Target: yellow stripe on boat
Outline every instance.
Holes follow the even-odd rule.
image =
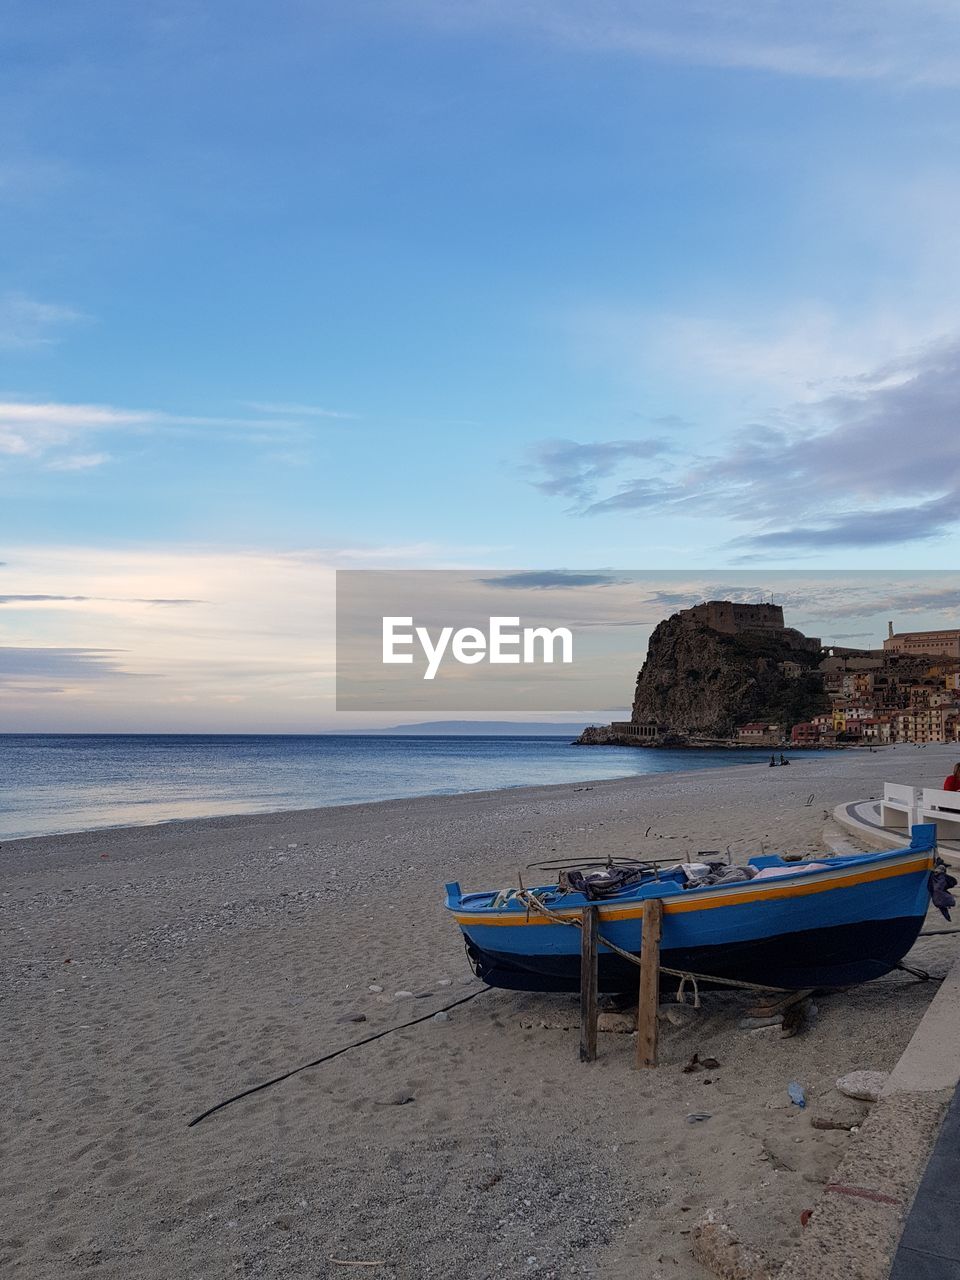
[[[752,888],[753,881],[738,882],[711,893],[678,891],[677,895],[660,897],[665,915],[804,896],[895,877],[921,870],[933,870],[934,852],[925,852],[906,859],[860,871],[848,867],[831,874],[811,872],[809,877],[791,876],[792,883],[779,884],[772,880],[764,881],[764,888]],[[532,909],[528,911],[472,912],[453,912],[457,922],[461,925],[511,926],[550,925],[557,922]],[[643,903],[642,899],[623,907],[592,902],[588,905],[598,906],[601,923],[637,918],[642,915]],[[553,915],[572,920],[580,918],[582,908],[567,909],[550,905]]]

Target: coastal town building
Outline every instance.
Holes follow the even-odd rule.
[[[883,643],[884,651],[908,654],[939,655],[960,658],[960,629],[948,629],[933,631],[894,633],[892,620],[888,625],[889,634]]]
[[[780,744],[784,741],[783,726],[775,723],[757,722],[751,722],[738,728],[737,732],[738,740],[742,745],[767,746],[775,746]]]
[[[820,745],[820,728],[812,722],[801,722],[792,726],[791,735],[791,744],[799,747],[810,747]]]
[[[898,713],[894,718],[896,729],[896,741],[908,743],[948,742],[957,740],[957,730],[960,719],[960,709],[944,707],[926,707]]]
[[[865,742],[875,745],[882,745],[889,744],[893,739],[893,729],[890,717],[876,717],[862,721],[863,737]]]
[[[860,722],[873,717],[875,713],[874,705],[863,703],[854,703],[840,706],[835,710],[835,726],[841,732],[852,723]]]

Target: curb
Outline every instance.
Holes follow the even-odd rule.
[[[777,1274],[778,1280],[887,1280],[903,1229],[960,1076],[960,959],[952,967],[888,1079],[881,1096],[837,1168],[832,1182],[823,1190],[799,1244]]]
[[[909,843],[909,832],[902,830],[893,830],[883,827],[879,821],[879,801],[861,800],[841,803],[833,811],[833,820],[857,838],[862,843],[883,851],[904,847]],[[960,866],[960,850],[946,848],[941,841],[938,845],[938,854],[949,866]]]

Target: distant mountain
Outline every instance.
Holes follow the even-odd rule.
[[[581,733],[584,727],[583,721],[568,723],[452,720],[397,725],[379,730],[362,731],[372,733],[402,735],[483,736],[550,736],[575,737]]]

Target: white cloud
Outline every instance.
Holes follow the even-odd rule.
[[[487,556],[489,548],[419,545],[325,547],[289,552],[192,548],[5,547],[0,573],[0,680],[3,684],[4,724],[38,729],[313,731],[334,726],[335,569],[448,567]]]
[[[151,414],[100,405],[8,401],[0,402],[0,455],[15,459],[35,461],[101,434],[123,431],[148,425],[152,419]]]
[[[113,405],[32,401],[9,399],[0,400],[0,459],[41,462],[53,470],[82,470],[100,465],[109,458],[106,452],[88,447],[94,438],[113,435],[159,433],[215,433],[222,439],[238,438],[253,443],[274,443],[279,440],[295,441],[303,437],[308,425],[290,409],[288,415],[209,416],[171,413],[149,409],[132,409]]]
[[[0,589],[9,603],[0,610],[0,661],[5,649],[15,653],[17,669],[6,674],[4,702],[16,692],[21,716],[35,724],[39,715],[54,724],[64,701],[92,725],[164,724],[171,720],[170,708],[193,698],[211,725],[223,724],[209,708],[216,699],[231,698],[241,722],[262,723],[290,712],[290,722],[306,729],[332,693],[334,554],[127,549],[21,547],[6,551],[7,564],[0,572]],[[109,650],[109,665],[85,658]],[[57,667],[57,693],[49,693],[49,675]]]
[[[59,330],[68,325],[76,323],[86,318],[79,312],[67,306],[40,301],[18,292],[7,292],[0,296],[0,349],[11,350],[27,350],[51,345],[59,340]]]
[[[64,455],[51,461],[47,465],[49,470],[58,471],[80,471],[89,470],[100,466],[111,460],[110,455],[106,453],[100,452],[98,453],[74,454]]]
[[[814,553],[832,548],[888,546],[955,535],[960,524],[960,437],[956,432],[960,401],[960,336],[922,348],[815,398],[789,404],[694,453],[653,456],[646,466],[640,466],[641,453],[624,453],[622,440],[579,446],[587,456],[609,448],[609,463],[580,494],[580,513],[596,516],[624,512],[720,516],[750,530],[733,545],[758,553],[788,550]],[[567,458],[554,456],[547,441],[538,456],[532,484],[548,493],[569,493]],[[605,492],[594,498],[600,480],[606,480]]]
[[[342,420],[355,420],[355,414],[304,404],[284,402],[269,402],[249,401],[244,406],[259,413],[286,415],[297,417],[315,417]]]
[[[770,400],[813,401],[863,375],[864,369],[878,370],[902,359],[905,350],[924,348],[950,329],[959,314],[933,307],[921,323],[892,308],[875,308],[867,317],[851,318],[820,302],[802,301],[754,317],[735,310],[701,314],[657,313],[641,308],[607,306],[585,307],[564,320],[575,349],[587,360],[613,369],[619,377],[646,390],[653,378],[673,379],[681,386],[689,383],[690,371],[696,369],[698,386],[736,394],[740,405],[748,401],[768,406]]]
[[[916,0],[908,6],[897,0],[851,0],[843,5],[831,0],[808,0],[802,5],[789,0],[724,0],[583,0],[405,0],[407,12],[444,27],[507,27],[589,52],[599,50],[682,63],[762,71],[792,76],[869,80],[892,79],[910,84],[951,85],[960,81],[960,11],[946,0]]]

